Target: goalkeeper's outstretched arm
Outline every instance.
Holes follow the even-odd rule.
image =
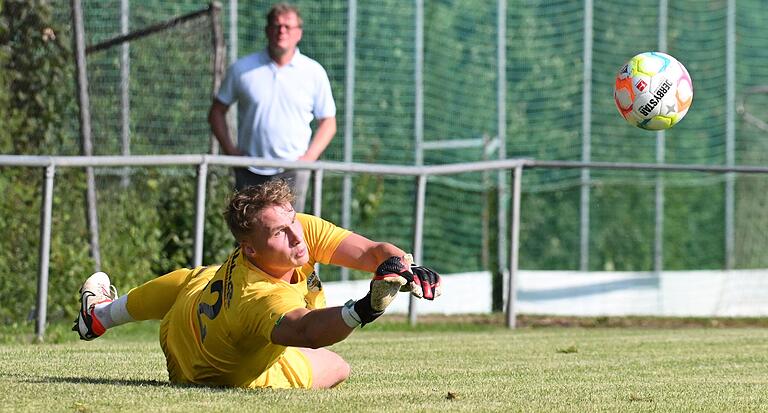
[[[316,348],[323,347],[342,341],[358,326],[363,326],[381,316],[399,291],[409,291],[421,298],[433,299],[439,295],[440,278],[438,274],[427,268],[413,265],[409,254],[390,243],[374,242],[356,234],[351,234],[340,243],[331,259],[332,264],[374,273],[369,292],[362,298],[356,301],[351,300],[343,306],[311,310],[304,308],[298,308],[284,314],[273,330],[271,338],[274,343],[287,346]]]

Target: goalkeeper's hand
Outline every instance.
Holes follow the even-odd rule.
[[[370,323],[382,315],[387,307],[400,291],[409,291],[416,297],[432,300],[441,295],[441,284],[440,277],[437,273],[426,267],[414,265],[410,253],[403,257],[391,257],[379,265],[371,282],[369,292],[361,299],[356,301],[350,300],[342,307],[341,314],[342,318],[347,325],[352,328]]]
[[[393,301],[397,294],[409,282],[406,278],[398,274],[391,273],[382,275],[376,274],[371,281],[370,286],[371,306],[374,311],[384,311],[389,304]]]
[[[372,322],[383,314],[386,308],[393,300],[402,287],[407,284],[407,280],[403,277],[397,274],[388,274],[381,276],[377,275],[371,280],[369,292],[361,299],[356,301],[352,300],[348,301],[342,308],[341,313],[342,318],[349,327],[354,328],[359,325],[362,326]]]
[[[426,267],[413,264],[413,260],[411,254],[407,254],[403,257],[391,257],[378,266],[374,278],[391,276],[396,274],[404,278],[407,282],[399,291],[410,291],[415,297],[432,300],[441,295],[441,280],[439,274],[432,270]]]

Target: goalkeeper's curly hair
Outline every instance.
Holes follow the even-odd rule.
[[[294,200],[294,195],[289,184],[284,179],[274,179],[260,185],[247,187],[233,194],[223,214],[231,233],[238,242],[249,238],[259,222],[260,212],[269,206],[280,205],[287,203],[292,204]]]

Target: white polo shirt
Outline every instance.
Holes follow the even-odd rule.
[[[311,138],[310,123],[314,117],[321,119],[335,116],[336,109],[327,73],[319,63],[301,54],[298,49],[290,62],[281,68],[277,66],[266,50],[241,58],[229,68],[215,98],[227,106],[238,102],[238,148],[248,156],[274,160],[296,160],[306,152]],[[251,172],[263,175],[279,174],[279,169],[250,167]]]

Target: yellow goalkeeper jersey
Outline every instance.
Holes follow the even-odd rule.
[[[326,306],[324,292],[313,267],[316,262],[327,264],[340,243],[351,233],[317,217],[303,214],[296,214],[303,228],[310,261],[303,266],[295,269],[294,284],[269,276],[245,259],[239,248],[235,249],[223,265],[216,267],[198,268],[161,323],[161,344],[166,355],[170,380],[176,383],[192,383],[244,387],[255,387],[257,378],[282,356],[287,347],[270,342],[272,330],[282,315],[297,308],[322,308]]]

